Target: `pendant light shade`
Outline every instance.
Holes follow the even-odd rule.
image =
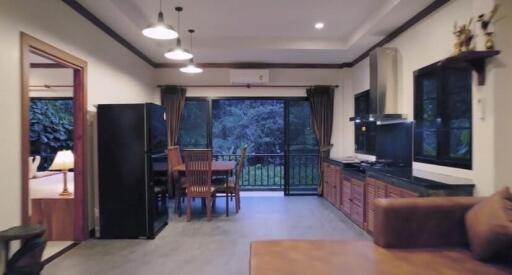
[[[178,38],[176,43],[176,47],[174,49],[170,50],[164,54],[165,57],[169,59],[176,60],[187,60],[192,58],[193,56],[192,54],[181,46],[181,40],[182,39]],[[180,14],[183,10],[183,8],[181,7],[176,7],[175,9],[178,13],[178,31],[180,31]]]
[[[149,26],[142,30],[143,35],[145,36],[153,39],[164,40],[174,39],[178,37],[178,33],[175,31],[173,27],[169,25],[164,22],[164,18],[162,10],[162,3],[160,0],[160,10],[158,14],[157,22],[154,24],[149,25]]]
[[[191,61],[187,66],[180,68],[180,71],[185,73],[194,74],[203,72],[203,69],[199,67],[197,67],[194,63],[192,59]]]
[[[181,41],[179,37],[177,41],[177,47],[172,50],[170,50],[164,54],[165,57],[174,60],[187,60],[192,58],[193,56],[190,52],[185,49],[184,50],[181,46]]]
[[[180,68],[180,71],[185,73],[194,74],[203,72],[203,69],[195,65],[193,58],[192,58],[187,66]],[[189,29],[190,37],[190,46],[192,50],[192,35],[194,32],[194,30],[193,29]]]

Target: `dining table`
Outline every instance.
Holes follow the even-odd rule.
[[[215,176],[221,176],[225,175],[229,176],[232,172],[236,166],[236,161],[221,161],[215,160],[213,161],[212,162],[212,175]],[[181,173],[185,173],[186,172],[186,168],[184,163],[173,168],[173,172],[174,171]]]

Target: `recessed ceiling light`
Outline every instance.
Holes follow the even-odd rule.
[[[324,23],[322,22],[318,22],[313,26],[317,29],[323,29],[324,27]]]

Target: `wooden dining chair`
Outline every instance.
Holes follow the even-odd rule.
[[[174,212],[181,216],[182,210],[182,201],[186,194],[185,191],[185,178],[177,171],[173,171],[173,168],[177,167],[183,164],[183,161],[181,155],[180,146],[168,146],[168,176],[169,186],[173,188],[174,192],[175,199]]]
[[[228,179],[228,181],[221,185],[216,186],[216,194],[221,193],[225,194],[226,202],[226,216],[229,216],[229,200],[235,197],[235,209],[236,213],[239,213],[241,201],[240,196],[240,181],[242,180],[242,176],[244,165],[246,158],[247,147],[242,147],[240,151],[240,158],[238,162],[236,167],[235,176]]]
[[[187,221],[191,221],[192,209],[192,198],[201,198],[206,200],[207,221],[211,221],[212,209],[213,197],[215,193],[215,188],[212,184],[212,151],[208,149],[194,149],[192,150],[184,150],[185,167],[186,169],[185,176],[187,203]]]

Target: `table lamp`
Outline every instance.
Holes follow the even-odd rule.
[[[73,194],[68,190],[67,183],[67,173],[70,169],[74,168],[74,156],[72,151],[70,150],[62,150],[58,152],[57,153],[54,160],[49,169],[52,170],[61,170],[63,173],[64,178],[64,182],[63,191],[58,195],[63,196],[70,196]]]

